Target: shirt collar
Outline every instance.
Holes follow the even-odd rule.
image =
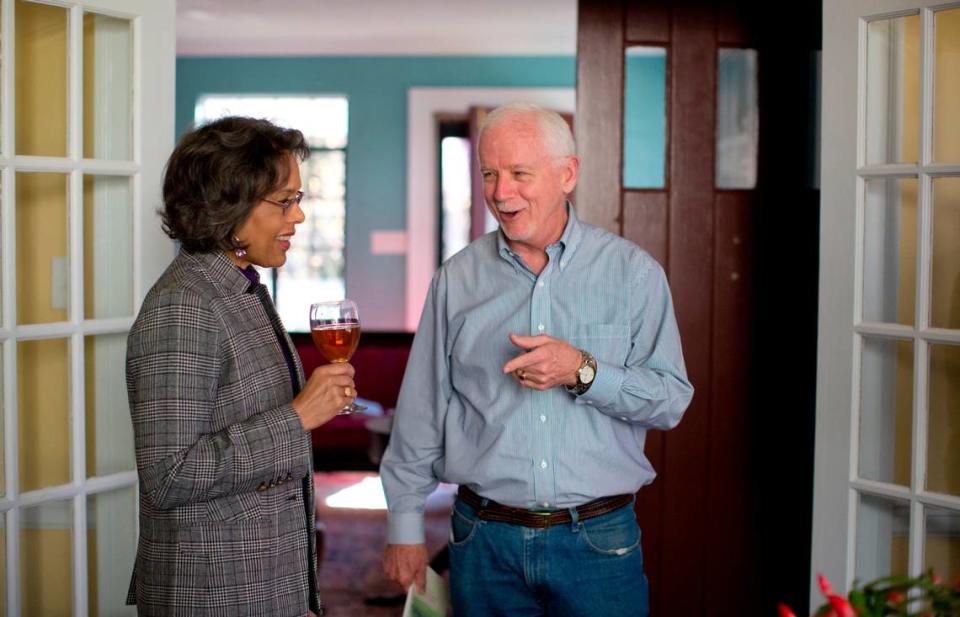
[[[250,283],[251,288],[257,286],[260,282],[260,277],[258,271],[251,265],[246,266],[248,267],[242,269],[237,266],[237,268],[246,278]]]
[[[565,205],[568,218],[565,228],[558,242],[547,247],[549,253],[552,246],[559,245],[559,258],[558,267],[562,271],[566,266],[578,246],[583,236],[583,226],[576,217],[575,210],[568,200]],[[516,265],[519,257],[510,247],[501,228],[497,230],[497,240],[498,254],[504,259]]]

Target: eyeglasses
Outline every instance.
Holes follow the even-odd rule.
[[[300,204],[304,196],[303,191],[297,191],[297,193],[291,197],[280,201],[264,198],[263,201],[280,206],[283,210],[285,212],[295,205]]]

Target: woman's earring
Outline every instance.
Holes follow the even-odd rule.
[[[237,247],[234,251],[236,257],[240,258],[244,257],[247,253],[246,249]],[[235,244],[240,244],[240,240],[235,235],[233,239]]]

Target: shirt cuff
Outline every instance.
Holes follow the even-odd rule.
[[[409,513],[388,513],[388,527],[387,544],[421,544],[425,542],[424,527],[424,517],[422,513],[415,512]]]
[[[619,393],[623,382],[625,369],[606,363],[598,361],[595,379],[589,389],[584,393],[576,398],[576,403],[596,407],[604,407],[612,403]]]

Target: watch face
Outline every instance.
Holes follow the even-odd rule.
[[[587,365],[582,367],[579,371],[579,379],[581,383],[586,384],[591,384],[595,376],[595,371],[591,365]]]

